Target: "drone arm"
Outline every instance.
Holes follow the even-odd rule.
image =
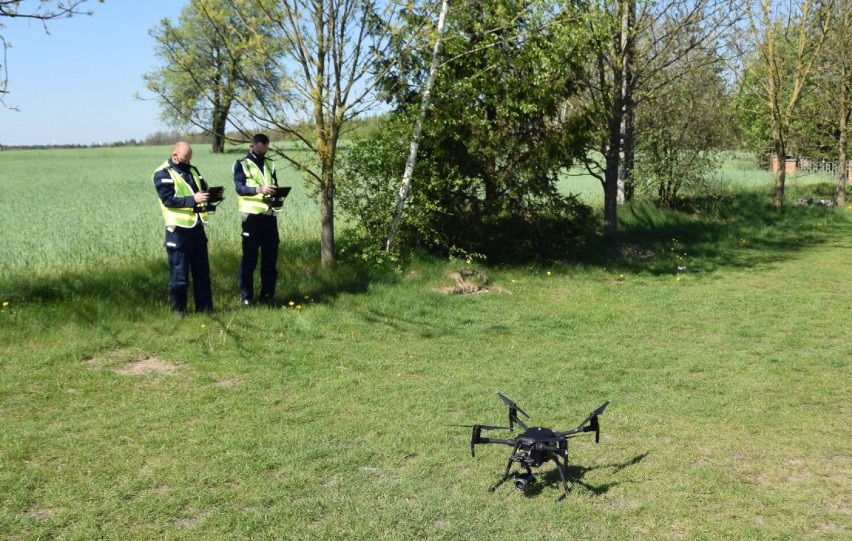
[[[475,445],[480,444],[488,444],[492,443],[503,444],[512,446],[515,445],[515,439],[509,439],[487,438],[481,436],[482,430],[490,428],[499,428],[497,427],[489,427],[481,425],[473,425],[471,433],[470,444],[471,456],[475,458]]]
[[[550,445],[544,444],[538,444],[536,447],[537,450],[546,451],[550,452],[556,455],[563,456],[563,457],[567,456],[567,449]]]
[[[475,443],[491,444],[501,444],[510,446],[514,446],[516,443],[516,439],[510,439],[488,438],[481,438]]]

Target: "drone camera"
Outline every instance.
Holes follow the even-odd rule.
[[[519,473],[515,475],[514,482],[515,488],[521,492],[525,492],[535,481],[535,476],[530,473]]]

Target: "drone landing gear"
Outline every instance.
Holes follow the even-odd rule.
[[[524,492],[535,483],[536,478],[532,472],[530,464],[538,466],[542,463],[536,461],[530,462],[530,449],[524,449],[520,441],[515,447],[512,454],[509,459],[503,477],[496,484],[489,489],[489,492],[493,492],[511,477],[515,487],[519,491]],[[560,448],[549,448],[550,453],[550,457],[556,464],[558,473],[563,486],[563,494],[558,497],[556,501],[558,502],[563,500],[573,488],[567,481],[565,471],[567,467],[567,457],[561,453],[567,454],[567,449]],[[516,462],[524,468],[525,472],[518,471],[512,472],[512,464]],[[562,456],[563,462],[559,462],[559,456]]]

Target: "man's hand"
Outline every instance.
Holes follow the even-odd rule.
[[[273,195],[276,193],[275,186],[271,185],[263,185],[265,186],[258,187],[257,190],[257,194],[262,195]]]
[[[194,201],[197,203],[206,203],[209,199],[209,194],[206,192],[198,192],[194,194]]]

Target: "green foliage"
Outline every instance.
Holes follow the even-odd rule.
[[[556,3],[505,0],[490,3],[478,3],[452,13],[441,52],[441,61],[423,129],[411,198],[406,207],[405,228],[401,241],[445,254],[453,247],[499,259],[555,258],[584,237],[589,211],[572,198],[561,195],[556,187],[560,171],[572,164],[588,140],[589,117],[566,108],[566,100],[577,93],[588,36],[576,13]],[[384,81],[386,90],[403,112],[393,118],[388,129],[357,145],[344,167],[340,190],[341,206],[362,221],[365,234],[376,243],[386,234],[398,184],[402,176],[414,119],[420,103],[419,92],[426,75],[425,55],[400,53],[399,67]],[[550,254],[541,252],[547,246],[554,248]]]
[[[262,11],[244,9],[248,0],[193,0],[184,6],[176,24],[167,18],[149,32],[156,42],[156,53],[163,61],[163,66],[145,76],[147,88],[156,95],[161,105],[163,119],[168,125],[181,128],[199,128],[215,136],[214,150],[221,152],[228,122],[238,118],[259,98],[281,90],[274,87],[279,79],[272,59],[281,45],[272,38],[269,28],[271,23]]]
[[[767,108],[760,97],[754,90],[757,83],[754,75],[746,71],[742,76],[744,80],[740,84],[738,90],[732,97],[735,127],[739,140],[739,147],[743,150],[751,152],[759,156],[765,156],[764,161],[768,167],[772,144],[771,124]]]
[[[553,260],[565,257],[582,246],[588,238],[594,222],[591,209],[572,196],[560,195],[555,179],[547,196],[527,196],[516,208],[488,210],[482,194],[482,184],[478,178],[463,176],[459,167],[451,166],[427,150],[419,155],[413,187],[406,205],[403,225],[398,234],[398,246],[421,249],[447,256],[456,253],[480,253],[493,261],[520,260]],[[355,141],[351,150],[341,157],[337,196],[340,208],[352,218],[352,234],[360,239],[358,244],[363,252],[378,255],[386,239],[405,162],[411,123],[403,116],[392,118],[382,131],[373,136]]]

